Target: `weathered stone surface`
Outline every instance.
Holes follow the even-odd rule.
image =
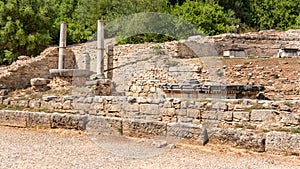
[[[167,146],[167,144],[168,146],[167,141],[153,141],[152,144],[154,146],[157,148],[162,148]]]
[[[176,115],[175,108],[163,108],[161,109],[162,115],[167,116],[168,116],[172,117]]]
[[[204,127],[202,129],[202,134],[203,135],[199,136],[198,141],[201,145],[204,145],[208,143],[209,142],[209,138],[207,129]]]
[[[50,79],[40,78],[34,78],[30,80],[31,87],[32,85],[33,87],[36,86],[42,86],[46,85],[50,83]]]
[[[26,127],[26,122],[29,115],[28,113],[20,111],[14,111],[4,110],[0,110],[0,125],[16,127]]]
[[[271,152],[279,154],[290,155],[300,155],[300,134],[294,134],[283,132],[277,132],[273,131],[266,134],[266,150],[267,152]]]
[[[228,121],[230,122],[233,121],[233,112],[229,111],[226,111],[222,113],[221,120]]]
[[[121,118],[111,118],[96,116],[89,116],[88,119],[86,126],[86,130],[90,133],[94,134],[109,135],[120,135],[123,133],[122,120]]]
[[[276,114],[277,113],[276,110],[262,109],[258,109],[260,110],[252,110],[250,116],[251,116],[250,119],[251,121],[260,122],[268,120],[272,120]]]
[[[187,109],[187,116],[188,118],[192,118],[197,119],[198,118],[199,120],[200,116],[200,110],[194,109]]]
[[[51,123],[50,118],[51,120],[51,114],[49,113],[44,113],[30,112],[29,114],[28,112],[27,126],[27,127],[31,127],[46,128],[51,128]]]
[[[139,112],[140,111],[140,107],[139,104],[135,103],[131,104],[132,103],[124,103],[124,107],[123,105],[125,111],[132,112]]]
[[[145,113],[143,114],[155,115],[160,114],[159,110],[159,106],[155,104],[140,104],[140,112]]]
[[[125,120],[127,119],[123,120],[123,134],[129,136],[136,136],[140,137],[151,136],[166,136],[167,130],[167,123],[163,122],[155,122],[140,120]]]
[[[180,138],[184,138],[195,139],[195,140],[199,138],[199,137],[202,133],[202,127],[198,125],[194,125],[189,123],[168,123],[167,128],[167,135],[173,137]]]
[[[212,109],[218,111],[227,111],[228,109],[228,107],[226,103],[224,102],[217,102],[212,105]]]
[[[295,114],[290,112],[280,112],[281,119],[280,122],[281,122],[286,126],[296,126],[300,125],[300,116],[299,114]]]
[[[249,149],[254,151],[261,152],[265,151],[265,139],[264,135],[255,134],[251,132],[234,130],[232,129],[216,129],[210,137],[210,142],[215,143],[227,144],[231,145],[235,147]]]
[[[87,121],[87,116],[73,115],[69,114],[65,114],[53,113],[51,116],[51,128],[59,128],[70,129],[85,130]]]
[[[250,120],[250,113],[248,112],[234,112],[233,115],[233,120],[236,121],[245,121],[245,122]]]

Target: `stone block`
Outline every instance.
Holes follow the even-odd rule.
[[[51,128],[55,128],[72,129],[81,130],[85,130],[87,121],[87,116],[78,115],[66,114],[53,113],[51,116]]]
[[[19,111],[18,111],[0,110],[0,125],[6,126],[19,127],[26,127],[26,122],[29,114],[25,112]]]
[[[187,109],[176,109],[176,114],[179,116],[183,116],[183,117],[187,116]]]
[[[293,113],[289,112],[280,112],[280,118],[281,116],[280,120],[281,118],[280,122],[284,124],[286,126],[299,126],[300,124],[300,115],[298,114]]]
[[[143,137],[152,136],[166,136],[167,130],[167,123],[163,122],[157,122],[141,120],[125,120],[127,119],[123,120],[123,134],[127,136]]]
[[[201,113],[201,117],[202,119],[213,120],[219,120],[221,118],[222,112],[212,111],[204,111]]]
[[[68,100],[64,102],[62,106],[64,110],[72,110],[73,109],[72,105],[72,101],[70,100]]]
[[[171,137],[180,138],[197,139],[201,135],[202,131],[202,127],[188,123],[168,123],[167,128],[167,135]]]
[[[140,107],[138,103],[132,103],[134,104],[128,103],[124,103],[124,106],[123,107],[125,111],[132,112],[136,112],[140,111]]]
[[[249,149],[258,152],[264,152],[265,150],[265,136],[262,134],[257,134],[250,132],[246,131],[242,131],[231,129],[215,129],[210,136],[210,142],[214,143],[231,145],[235,147]]]
[[[212,108],[212,110],[221,111],[227,111],[228,109],[227,103],[223,102],[215,102],[217,103],[213,103]]]
[[[19,106],[27,108],[28,106],[29,108],[29,100],[19,100],[18,103]]]
[[[51,126],[51,121],[50,123],[51,115],[50,113],[42,113],[34,112],[30,112],[27,120],[27,127],[31,127],[46,128],[50,128]]]
[[[250,120],[256,122],[260,122],[270,119],[274,117],[276,112],[275,110],[263,109],[259,109],[261,110],[252,110],[250,116]]]
[[[160,114],[159,107],[157,104],[140,104],[140,112],[142,112],[144,114],[152,115],[156,115]]]
[[[300,134],[294,134],[283,132],[277,132],[273,131],[266,134],[266,152],[270,152],[278,154],[289,155],[300,155]]]
[[[163,108],[161,109],[162,115],[172,117],[176,115],[175,108]]]
[[[242,121],[246,122],[250,120],[250,113],[248,112],[233,112],[233,121],[239,121],[237,122]]]
[[[200,110],[194,109],[187,109],[187,117],[195,119],[199,119],[200,117]]]
[[[178,122],[181,123],[192,123],[194,119],[195,118],[183,117],[178,117]]]
[[[95,134],[100,135],[98,134],[105,135],[120,135],[123,133],[122,120],[123,119],[117,118],[112,118],[96,116],[89,116],[87,122],[86,126],[86,130],[88,133]]]
[[[233,121],[233,112],[230,111],[226,111],[222,113],[221,120],[225,121],[229,121],[229,122]]]
[[[30,100],[29,103],[29,107],[32,108],[40,108],[41,106],[41,101],[39,100]]]

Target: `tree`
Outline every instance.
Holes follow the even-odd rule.
[[[253,0],[252,4],[251,5],[251,25],[252,27],[256,27],[262,30],[271,29],[286,30],[289,28],[299,26],[299,21],[298,21],[300,14],[300,4],[299,0],[294,1],[288,0]]]
[[[31,56],[39,54],[45,46],[51,43],[51,38],[50,34],[52,26],[52,22],[51,13],[53,12],[51,7],[52,3],[51,1],[39,0],[9,0],[5,1],[0,1],[0,24],[1,28],[0,33],[0,63],[8,64],[15,60],[19,54],[27,55]]]
[[[208,3],[188,0],[181,5],[181,6],[177,4],[172,10],[172,14],[179,16],[179,17],[188,21],[195,25],[199,28],[199,31],[201,31],[207,35],[214,35],[224,33],[232,32],[233,30],[233,26],[238,23],[239,23],[239,20],[235,18],[235,14],[232,10],[224,11],[223,7],[222,7],[217,4],[212,2]]]

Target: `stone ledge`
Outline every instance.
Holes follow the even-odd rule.
[[[133,120],[111,117],[113,118],[100,116],[65,114],[54,113],[34,112],[18,111],[8,110],[0,110],[0,126],[25,127],[54,128],[73,129],[91,131],[101,134],[123,134],[127,136],[142,137],[151,137],[155,136],[172,137],[180,139],[184,138],[185,139],[200,140],[203,136],[203,127],[200,125],[195,125],[188,123],[170,123],[153,121],[139,120]],[[208,128],[209,137],[210,143],[218,143],[230,145],[237,148],[248,149],[258,152],[268,152],[277,154],[296,155],[300,155],[300,134],[296,134],[277,132],[262,133],[258,134],[250,131],[236,130],[232,129]]]

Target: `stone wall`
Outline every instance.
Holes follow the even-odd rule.
[[[30,86],[30,80],[33,78],[51,78],[49,71],[51,69],[56,69],[58,66],[58,48],[53,47],[46,49],[40,56],[33,58],[28,59],[30,60],[19,60],[13,63],[13,64],[2,69],[4,71],[0,75],[0,89],[14,89],[25,88]],[[73,52],[69,50],[66,50],[65,60],[64,63],[65,63],[64,67],[67,69],[72,69],[75,65],[75,61]]]
[[[24,100],[0,97],[0,104],[5,105],[9,107],[30,108],[38,110],[46,110],[50,112],[63,112],[87,115],[92,115],[110,117],[116,117],[124,119],[130,119],[145,120],[165,122],[173,122],[188,123],[197,125],[201,124],[214,127],[227,128],[240,128],[258,130],[276,130],[297,128],[300,124],[300,100],[284,101],[267,101],[249,100],[245,99],[241,100],[218,100],[216,101],[208,99],[191,100],[170,98],[165,99],[161,98],[128,97],[124,96],[118,97],[109,96],[83,97],[76,99],[76,97],[68,96],[61,97],[53,96],[45,96],[41,99],[36,99]]]
[[[191,55],[193,52],[190,51],[185,53],[183,51],[181,54],[182,57],[189,56],[197,57],[202,56],[216,56],[216,54],[219,56],[223,56],[223,52],[227,50],[234,49],[244,49],[247,56],[272,57],[276,57],[278,53],[280,48],[291,48],[300,49],[300,30],[290,30],[285,32],[281,32],[273,30],[268,31],[263,31],[255,33],[252,32],[244,34],[224,34],[216,36],[191,38],[187,41],[181,41],[184,43],[194,52],[194,55]]]
[[[190,139],[195,141],[199,141],[199,144],[203,144],[202,142],[204,127],[201,125],[194,125],[189,123],[171,122],[165,122],[136,119],[129,119],[114,117],[109,117],[90,115],[52,113],[36,112],[18,111],[0,110],[0,125],[19,127],[51,128],[57,128],[83,130],[87,130],[89,132],[96,132],[100,134],[112,134],[139,137],[151,137],[156,136],[181,139]],[[209,130],[209,143],[218,143],[230,145],[234,147],[242,148],[260,152],[269,152],[278,154],[293,155],[299,155],[300,151],[299,147],[300,139],[300,134],[292,134],[285,132],[275,132],[259,133],[251,131],[230,129],[214,128]]]

